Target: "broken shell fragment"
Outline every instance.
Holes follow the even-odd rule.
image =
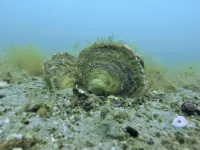
[[[112,42],[108,43],[101,42],[99,43],[95,43],[88,47],[82,50],[78,57],[77,70],[77,75],[76,77],[78,86],[83,89],[93,93],[97,95],[104,96],[110,95],[129,96],[135,96],[139,95],[144,92],[145,82],[145,78],[144,67],[143,69],[144,64],[141,63],[141,59],[129,48],[121,44]]]
[[[6,88],[10,86],[9,85],[8,83],[4,81],[0,81],[0,89]]]

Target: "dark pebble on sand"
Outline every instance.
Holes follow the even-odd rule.
[[[135,138],[136,136],[137,138],[139,134],[137,130],[129,126],[126,126],[125,129],[126,132],[130,134],[129,135]]]

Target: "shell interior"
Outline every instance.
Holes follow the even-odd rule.
[[[114,43],[95,43],[88,47],[82,50],[78,58],[78,73],[77,77],[78,85],[82,88],[86,90],[90,91],[97,95],[110,95],[110,94],[127,96],[136,95],[143,92],[145,85],[145,78],[144,69],[138,56],[131,50],[125,46],[121,44],[112,42]]]

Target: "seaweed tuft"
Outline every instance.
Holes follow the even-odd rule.
[[[41,76],[42,74],[42,72],[41,65],[44,58],[43,54],[42,53],[39,49],[32,45],[28,45],[24,46],[13,46],[5,50],[5,55],[4,53],[3,61],[11,66],[19,69],[25,71],[26,74],[30,76]]]

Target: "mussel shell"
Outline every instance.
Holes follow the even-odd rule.
[[[106,96],[108,95],[131,96],[135,96],[143,93],[145,85],[145,75],[143,65],[144,67],[143,61],[129,48],[121,44],[112,42],[113,43],[106,43],[100,42],[102,43],[95,43],[88,47],[82,50],[78,58],[77,69],[78,73],[76,77],[78,82],[77,83],[79,87],[91,92],[97,95],[102,95]]]

